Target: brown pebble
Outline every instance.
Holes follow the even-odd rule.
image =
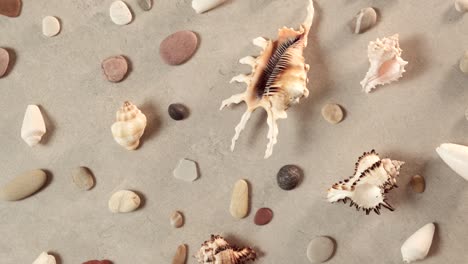
[[[159,52],[161,57],[164,62],[170,65],[178,65],[182,64],[190,59],[196,51],[198,43],[198,39],[196,34],[191,31],[179,31],[167,37],[161,42]]]
[[[168,112],[171,118],[177,121],[185,119],[189,114],[189,110],[188,109],[185,105],[178,103],[173,103],[175,104],[170,104],[168,108]]]
[[[170,220],[170,222],[173,227],[178,228],[182,227],[184,223],[184,219],[182,213],[176,211],[171,215]]]
[[[423,177],[419,175],[416,175],[412,177],[411,181],[411,185],[414,192],[419,193],[423,193],[425,190],[425,181],[424,177]]]
[[[92,260],[88,261],[83,263],[84,264],[112,264],[112,262],[108,260]]]
[[[269,223],[272,219],[273,217],[273,213],[271,209],[267,208],[260,208],[256,213],[254,219],[254,223],[257,225],[265,225]]]
[[[4,76],[8,68],[9,63],[10,59],[9,53],[6,49],[0,48],[0,78]]]
[[[88,168],[84,167],[77,167],[72,170],[72,179],[75,184],[79,189],[84,190],[90,190],[94,185],[94,177],[90,170]]]
[[[119,82],[123,80],[127,73],[128,69],[128,64],[126,59],[124,56],[118,55],[120,56],[113,56],[106,59],[102,62],[102,70],[108,81],[113,82]]]
[[[21,0],[0,0],[0,14],[6,16],[11,17],[15,17],[19,16],[21,9]]]
[[[321,112],[324,119],[328,122],[332,124],[336,124],[342,121],[344,115],[343,112],[342,108],[337,104],[328,103],[322,108]]]
[[[187,253],[187,248],[185,244],[181,244],[183,245],[179,245],[173,258],[172,263],[173,264],[184,264],[186,263]]]

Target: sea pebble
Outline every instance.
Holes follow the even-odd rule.
[[[285,165],[278,171],[277,176],[277,182],[280,188],[284,190],[291,190],[295,188],[303,177],[303,173],[302,169],[295,165]]]
[[[129,24],[132,20],[132,14],[129,8],[125,2],[118,0],[119,1],[114,1],[111,5],[109,11],[110,17],[113,22],[118,25],[124,25]]]
[[[335,247],[334,242],[331,238],[323,236],[319,236],[321,237],[314,238],[309,244],[307,248],[307,257],[311,263],[322,263],[326,261],[331,258],[332,255]]]
[[[141,200],[139,196],[134,192],[127,190],[121,190],[114,193],[109,200],[108,205],[110,211],[114,213],[124,213],[131,212],[135,210],[140,206]]]
[[[73,181],[78,188],[82,190],[90,190],[94,185],[94,178],[91,172],[88,168],[84,167],[77,167],[72,170],[72,177]]]
[[[173,258],[172,263],[173,264],[184,264],[186,263],[187,253],[187,248],[185,244],[181,244],[183,245],[179,245]]]
[[[464,73],[468,73],[468,51],[466,51],[463,56],[460,60],[459,65],[460,70]]]
[[[269,208],[260,208],[256,213],[254,219],[254,223],[257,225],[265,225],[269,223],[272,220],[273,216],[273,211]]]
[[[5,49],[4,48],[0,48],[0,78],[4,76],[8,68],[8,67],[10,60],[9,52]]]
[[[419,193],[423,193],[425,190],[425,181],[424,177],[423,177],[419,175],[416,175],[412,177],[411,181],[411,185],[414,192]]]
[[[184,218],[181,212],[176,211],[171,215],[170,219],[170,223],[173,227],[178,228],[182,227],[184,223]]]
[[[189,111],[185,105],[179,103],[169,104],[168,110],[169,116],[173,119],[178,121],[181,120],[185,119],[188,116],[189,112]]]
[[[91,261],[87,261],[82,264],[112,264],[112,262],[108,260],[89,260]]]
[[[10,17],[15,17],[19,16],[21,9],[21,0],[1,0],[0,3],[0,15],[2,15]]]
[[[464,13],[468,11],[468,0],[456,0],[454,4],[455,5],[455,9],[459,12]]]
[[[203,13],[212,9],[226,2],[226,0],[193,0],[192,3],[192,7],[198,14]]]
[[[344,115],[342,109],[338,104],[328,103],[322,108],[321,112],[324,119],[328,122],[332,124],[336,124],[342,121]]]
[[[56,260],[54,256],[50,255],[46,252],[42,252],[39,256],[32,264],[56,264]]]
[[[42,23],[42,29],[43,35],[48,36],[46,37],[51,37],[55,36],[59,33],[61,28],[60,23],[60,22],[56,17],[52,16],[47,16],[43,18]]]
[[[182,64],[190,59],[196,51],[198,43],[198,39],[196,34],[191,31],[186,31],[177,32],[167,37],[161,42],[159,52],[161,57],[164,62],[170,65],[178,65]]]
[[[197,167],[196,162],[186,159],[181,159],[176,167],[173,172],[173,176],[178,179],[186,181],[191,182],[195,181],[198,177]]]
[[[116,56],[112,56],[102,61],[101,67],[105,76],[108,81],[113,82],[119,82],[123,80],[126,75],[128,71],[128,64],[127,59],[123,56],[120,55]]]
[[[8,201],[15,201],[23,199],[33,194],[39,190],[46,182],[47,176],[45,172],[41,170],[31,170],[18,175],[5,185],[0,188],[0,199]]]
[[[366,7],[368,8],[361,9],[356,15],[353,19],[351,23],[351,27],[354,34],[359,34],[364,32],[371,28],[376,24],[377,20],[377,14],[374,8],[370,7]]]
[[[138,0],[138,3],[141,9],[145,11],[147,11],[151,10],[152,6],[153,5],[152,0]]]
[[[235,184],[232,193],[230,207],[230,212],[233,217],[239,219],[245,218],[247,216],[249,208],[249,196],[248,183],[244,180],[238,180]]]

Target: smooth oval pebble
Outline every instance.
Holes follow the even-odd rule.
[[[197,35],[191,31],[179,31],[167,37],[161,42],[159,52],[161,57],[164,62],[170,65],[179,65],[189,60],[193,55],[197,49],[198,41]]]
[[[101,65],[103,72],[103,73],[108,81],[113,82],[119,82],[123,80],[126,75],[128,71],[128,64],[127,59],[123,56],[119,55],[117,56],[112,56],[104,60]]]
[[[425,190],[425,181],[424,177],[423,177],[419,175],[416,175],[412,177],[411,181],[411,185],[414,192],[419,193],[423,193]]]
[[[321,112],[324,119],[328,122],[332,124],[336,124],[342,121],[344,115],[343,112],[342,108],[337,104],[328,103],[322,108]]]
[[[0,188],[0,199],[8,201],[15,201],[23,199],[33,194],[39,190],[46,182],[47,176],[45,172],[41,170],[31,170],[18,175],[15,177],[8,183]]]
[[[249,203],[249,198],[248,183],[244,180],[240,180],[235,183],[232,193],[230,207],[230,212],[232,216],[238,219],[241,219],[246,217],[248,213]]]
[[[187,253],[187,248],[185,244],[181,244],[183,245],[179,245],[173,258],[172,263],[173,264],[184,264],[186,263]]]
[[[321,236],[312,240],[309,244],[307,248],[307,257],[311,263],[322,263],[330,259],[334,251],[334,247],[335,247],[333,240],[332,241],[329,237]]]
[[[464,73],[468,73],[468,51],[466,51],[463,56],[460,60],[459,66],[460,70]]]
[[[109,11],[110,17],[113,22],[118,25],[124,25],[129,24],[132,20],[132,14],[129,8],[125,2],[118,0],[119,1],[114,1],[111,5]]]
[[[269,223],[272,220],[273,216],[273,211],[269,208],[260,208],[256,213],[254,219],[254,223],[257,225],[265,225]]]
[[[185,119],[188,115],[189,112],[186,106],[182,104],[179,103],[169,104],[168,110],[169,116],[173,119],[178,121],[181,120]]]
[[[135,210],[140,206],[141,200],[139,196],[135,193],[131,191],[127,190],[121,190],[114,193],[109,200],[108,205],[110,211],[114,213],[124,213],[131,212]]]
[[[11,17],[15,17],[19,16],[21,9],[21,0],[0,0],[0,14],[6,16]]]
[[[42,29],[43,35],[48,36],[46,37],[51,37],[55,36],[59,33],[61,28],[60,23],[60,22],[56,17],[52,16],[47,16],[43,18],[42,23]]]
[[[195,162],[191,160],[185,159],[181,159],[178,164],[178,166],[174,169],[173,174],[175,178],[189,182],[191,182],[195,181],[198,177],[197,167]]]
[[[5,49],[4,48],[0,48],[0,78],[4,76],[8,68],[8,67],[10,60],[9,52]]]
[[[89,260],[91,261],[87,261],[82,264],[112,264],[112,262],[108,260]]]
[[[91,172],[88,168],[84,167],[77,167],[72,170],[72,177],[73,181],[78,188],[82,190],[90,190],[94,185],[94,178]]]
[[[203,13],[212,9],[226,2],[226,0],[192,0],[192,8],[199,14]]]
[[[152,6],[153,5],[152,0],[138,0],[138,3],[141,9],[145,11],[147,11],[151,10]]]
[[[182,227],[184,223],[184,219],[182,214],[180,212],[176,211],[171,215],[170,220],[170,222],[173,227],[178,228]]]
[[[359,34],[364,32],[371,28],[376,24],[377,20],[377,14],[374,8],[370,7],[366,7],[368,8],[361,9],[356,15],[353,19],[351,23],[351,27],[354,34]]]
[[[284,190],[291,190],[295,188],[303,177],[303,173],[302,169],[295,165],[285,165],[278,171],[277,176],[277,182],[280,188]]]
[[[42,252],[38,257],[32,264],[56,264],[56,260],[54,256],[52,255],[50,255],[46,252]]]

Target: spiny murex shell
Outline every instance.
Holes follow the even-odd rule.
[[[402,75],[405,71],[404,67],[409,63],[402,59],[401,56],[402,51],[399,46],[399,35],[395,33],[395,35],[374,41],[370,41],[368,48],[368,54],[370,65],[370,67],[365,77],[360,83],[364,91],[368,93],[378,85],[383,85],[397,80],[402,77]]]
[[[284,27],[279,30],[277,39],[275,41],[269,40],[259,37],[253,40],[253,44],[262,48],[263,52],[256,58],[249,56],[240,59],[240,63],[252,66],[252,71],[250,75],[241,74],[232,78],[231,82],[243,82],[247,84],[246,92],[234,95],[222,102],[221,109],[232,104],[237,104],[243,101],[247,104],[247,110],[243,115],[240,122],[235,129],[235,134],[232,139],[231,150],[233,151],[237,140],[254,110],[262,106],[267,113],[267,122],[269,129],[267,136],[269,140],[265,154],[265,159],[272,155],[273,147],[277,142],[278,129],[277,120],[287,118],[286,111],[290,105],[298,103],[302,97],[308,97],[309,92],[306,86],[308,81],[307,74],[309,67],[305,62],[303,55],[303,50],[307,45],[307,39],[314,15],[314,9],[312,0],[309,0],[309,5],[307,9],[307,16],[305,20],[301,25],[298,31],[291,28]]]
[[[146,126],[147,120],[145,115],[134,105],[130,102],[126,101],[120,109],[116,113],[116,122],[112,125],[111,130],[115,141],[124,147],[129,150],[133,150],[137,148],[139,144],[140,139],[144,132]]]
[[[202,246],[195,256],[200,264],[243,264],[256,259],[256,252],[249,247],[239,248],[235,246],[231,246],[224,238],[218,235],[211,235],[211,238],[203,243]]]
[[[403,162],[386,158],[382,160],[373,149],[372,151],[363,153],[356,164],[354,175],[347,179],[334,184],[328,191],[327,198],[330,203],[342,201],[346,204],[348,199],[351,201],[350,206],[354,205],[358,211],[362,208],[368,215],[371,210],[380,215],[380,207],[382,206],[392,211],[394,210],[386,200],[385,194],[397,186],[396,179],[399,175],[400,168],[405,163]]]

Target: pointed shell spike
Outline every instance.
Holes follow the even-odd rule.
[[[468,147],[461,145],[449,143],[445,143],[437,147],[436,151],[442,160],[454,171],[460,176],[464,178],[464,179],[468,181]]]
[[[38,144],[42,138],[42,136],[46,133],[46,129],[44,120],[40,110],[37,105],[28,105],[26,111],[23,121],[21,132],[21,136],[24,141],[31,147],[32,147]]]
[[[418,230],[406,240],[403,244],[401,248],[401,252],[403,259],[404,263],[410,263],[415,261],[424,259],[427,255],[429,251],[432,244],[433,238],[435,231],[435,226],[433,223],[429,223],[424,226]]]

